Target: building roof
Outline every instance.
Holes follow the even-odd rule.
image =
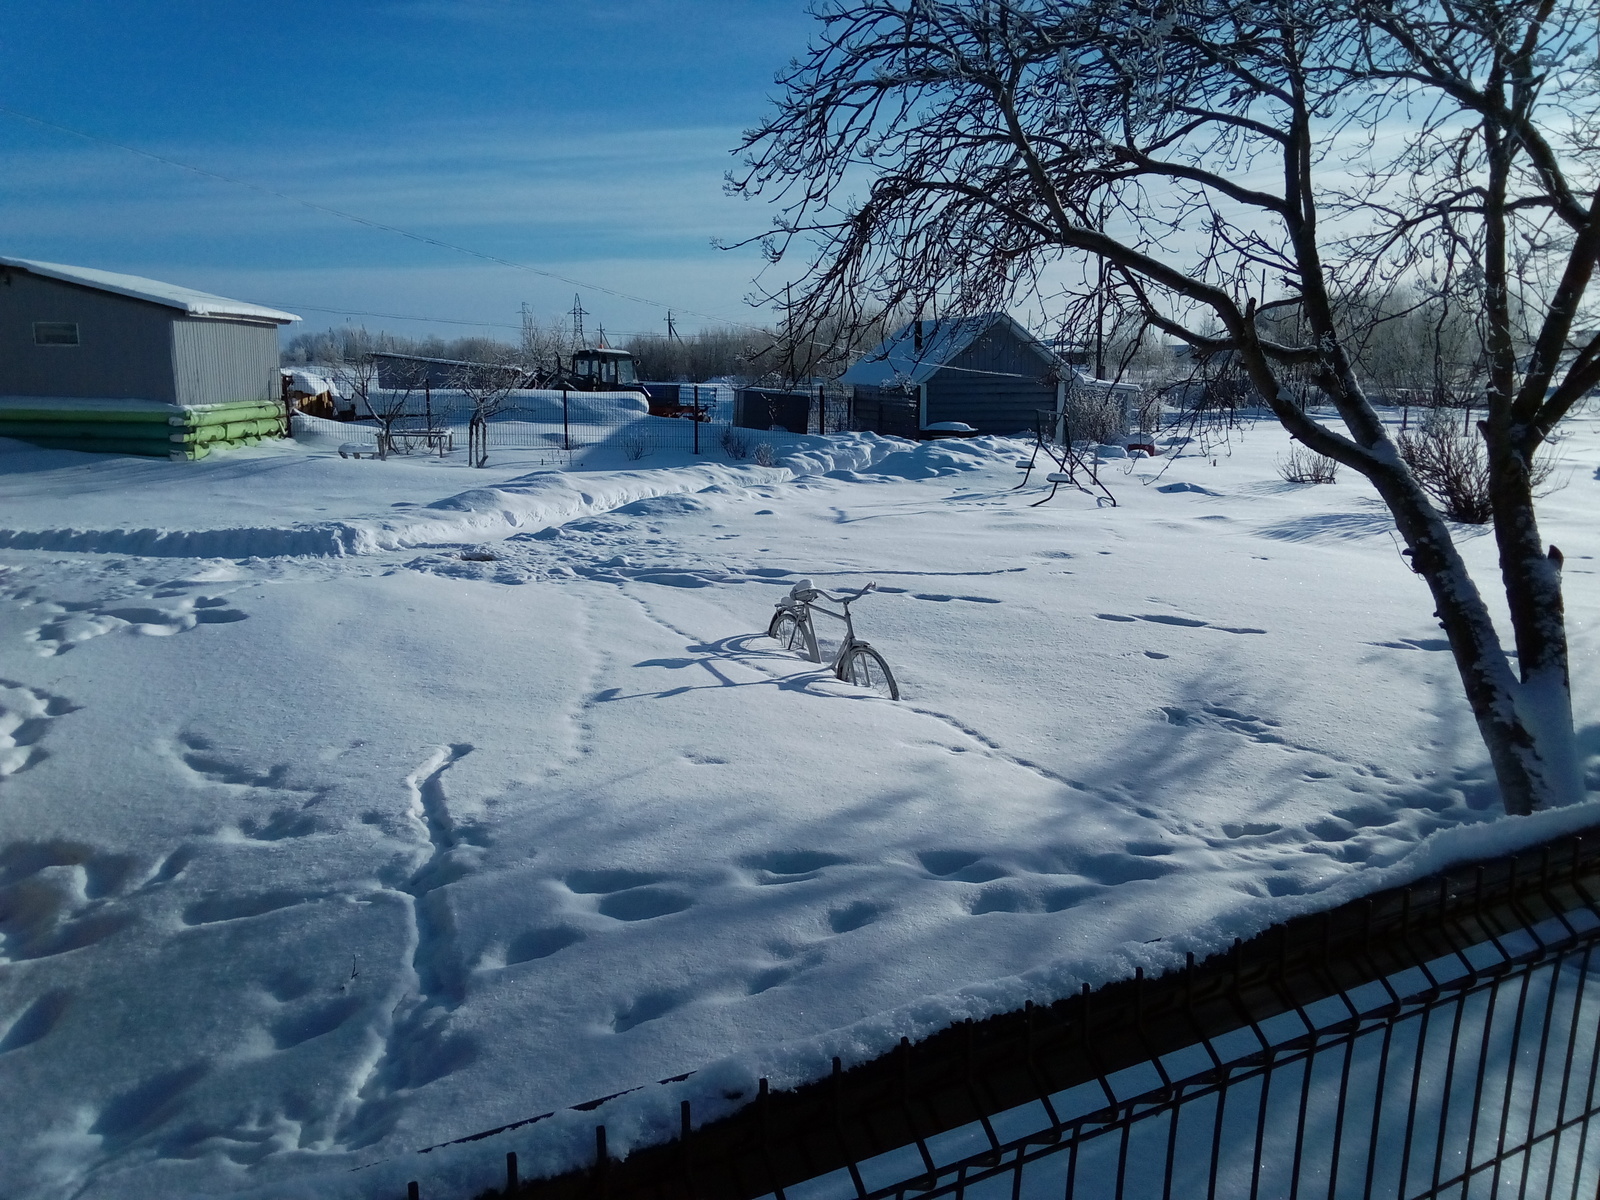
[[[1006,313],[996,312],[965,317],[947,318],[908,323],[873,350],[859,358],[841,377],[841,383],[880,386],[893,384],[914,386],[925,382],[933,375],[948,365],[984,333],[997,324],[1004,324],[1017,339],[1034,351],[1046,366],[1060,368],[1061,364],[1048,348]],[[919,327],[921,347],[918,351]]]
[[[142,277],[82,267],[0,256],[0,266],[18,268],[34,274],[106,292],[125,296],[181,310],[191,317],[236,318],[286,324],[301,319],[293,314]]]
[[[383,351],[379,350],[370,352],[370,357],[401,361],[450,366],[497,366],[505,364],[491,364],[468,360],[460,360],[419,355],[395,351]]]

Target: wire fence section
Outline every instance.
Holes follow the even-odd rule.
[[[487,449],[537,453],[543,462],[566,465],[601,456],[636,461],[660,454],[685,454],[736,461],[754,458],[763,442],[779,450],[807,433],[835,432],[848,427],[843,404],[833,388],[803,391],[797,418],[784,427],[768,421],[752,424],[736,389],[726,384],[679,384],[672,416],[650,415],[648,401],[637,392],[587,392],[553,389],[512,391],[485,413],[484,428]],[[390,453],[450,453],[468,446],[474,402],[465,391],[430,389],[403,393],[376,392],[356,422],[343,424],[295,415],[296,437],[339,437],[345,444],[378,446],[386,421],[369,413],[383,414],[390,430]]]
[[[1143,974],[1059,1001],[957,1026],[873,1060],[790,1092],[759,1090],[753,1105],[697,1128],[684,1101],[679,1139],[612,1160],[605,1151],[604,1102],[579,1107],[595,1117],[597,1150],[592,1167],[543,1181],[517,1180],[512,1154],[505,1189],[482,1196],[818,1200],[1196,1198],[1548,1198],[1593,1200],[1600,1190],[1600,833],[1600,827],[1504,858],[1458,867],[1409,885],[1278,925],[1229,951],[1147,980]]]
[[[1441,959],[1272,1018],[1061,1092],[788,1189],[788,1199],[924,1197],[1279,1197],[1594,1196],[1600,1181],[1600,1134],[1588,1145],[1595,1104],[1595,1029],[1600,1023],[1600,1000],[1591,986],[1598,921],[1588,910],[1499,936]]]

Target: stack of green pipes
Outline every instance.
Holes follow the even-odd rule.
[[[284,407],[276,401],[251,401],[185,406],[135,400],[81,400],[21,397],[0,399],[0,436],[19,439],[44,447],[172,458],[176,460],[204,458],[213,448],[252,445],[263,438],[286,436]]]

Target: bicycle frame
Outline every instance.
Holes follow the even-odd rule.
[[[810,579],[796,582],[785,598],[777,604],[768,628],[769,635],[784,641],[787,649],[796,650],[803,641],[805,656],[819,664],[822,659],[812,619],[814,609],[845,623],[845,635],[830,666],[835,677],[898,700],[900,696],[892,671],[882,655],[867,642],[856,637],[850,605],[877,586],[871,582],[854,592],[833,596],[810,585]],[[820,604],[819,599],[839,605],[841,611],[835,611]]]
[[[838,650],[829,666],[836,670],[850,649],[866,644],[855,637],[849,605],[876,587],[875,583],[871,583],[849,595],[831,596],[819,589],[812,589],[815,595],[840,605],[843,611],[839,613],[823,607],[814,599],[799,599],[787,597],[775,606],[780,610],[792,613],[804,634],[809,658],[816,663],[822,663],[820,650],[811,618],[812,611],[817,611],[844,622],[847,629]]]

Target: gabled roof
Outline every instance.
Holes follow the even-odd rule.
[[[841,383],[881,386],[890,384],[919,385],[960,356],[977,339],[996,325],[1003,325],[1023,344],[1035,352],[1047,368],[1064,369],[1063,365],[1050,350],[1007,314],[997,312],[966,317],[946,318],[909,323],[853,364],[840,379]],[[917,346],[920,325],[920,352]]]
[[[45,277],[178,309],[192,317],[239,318],[285,324],[300,320],[297,315],[142,277],[82,267],[0,256],[0,266],[17,268]]]

